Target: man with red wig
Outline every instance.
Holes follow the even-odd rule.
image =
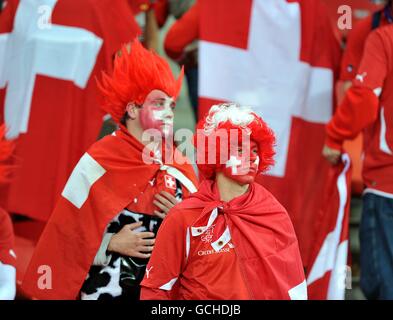
[[[116,58],[113,75],[104,74],[99,87],[103,94],[103,107],[120,126],[119,130],[92,145],[79,162],[70,177],[52,216],[39,242],[25,277],[23,287],[33,297],[45,299],[133,299],[139,299],[139,284],[145,272],[145,267],[154,245],[156,233],[167,211],[180,199],[195,191],[196,177],[191,165],[187,164],[171,143],[173,126],[173,109],[182,83],[182,74],[176,81],[165,59],[144,48],[135,40],[130,46],[124,46]],[[155,145],[149,140],[145,142],[144,135],[147,130],[157,133],[160,138]],[[173,163],[172,159],[182,159]]]
[[[201,184],[199,190],[184,201],[171,209],[158,234],[156,244],[142,284],[141,299],[208,299],[227,300],[250,299],[306,299],[307,295],[305,278],[296,236],[288,214],[279,202],[262,186],[254,182],[256,175],[260,174],[273,164],[273,147],[275,139],[273,133],[262,119],[248,108],[232,104],[213,105],[205,119],[198,124],[195,140],[197,147],[197,163],[200,171],[205,179]]]
[[[14,244],[14,237],[11,219],[6,211],[4,211],[0,206],[0,300],[10,300],[14,299],[16,292],[16,256],[13,250]],[[9,172],[9,168],[6,164],[13,150],[13,143],[5,140],[5,127],[3,124],[0,128],[0,184],[5,183]]]

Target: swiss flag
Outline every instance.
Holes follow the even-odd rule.
[[[319,210],[315,215],[315,220],[319,222],[314,225],[314,234],[313,232],[314,245],[310,257],[307,278],[308,290],[309,298],[321,300],[343,300],[345,297],[345,290],[351,279],[348,265],[349,237],[350,200],[351,188],[351,177],[352,169],[350,160],[348,154],[343,154],[341,164],[330,168],[324,193],[324,198],[321,206]]]
[[[176,190],[176,182],[175,178],[169,175],[165,175],[164,177],[165,181],[165,186],[170,189]]]
[[[202,117],[212,104],[224,101],[232,101],[251,106],[265,119],[275,132],[277,139],[276,165],[268,174],[258,180],[273,193],[289,212],[297,234],[304,265],[307,271],[315,243],[313,231],[321,223],[316,217],[323,203],[330,166],[321,155],[325,134],[325,125],[332,116],[335,98],[334,85],[338,75],[341,53],[339,44],[334,34],[326,8],[321,0],[248,0],[234,1],[218,0],[213,2],[206,0],[200,0],[200,111]]]
[[[0,201],[8,212],[18,213],[43,221],[47,220],[74,166],[85,151],[98,137],[103,121],[104,113],[100,110],[96,80],[102,70],[110,71],[114,53],[125,43],[134,39],[140,31],[127,1],[102,0],[98,1],[80,0],[39,0],[31,1],[7,0],[0,19],[0,120],[4,119],[10,130],[8,134],[10,138],[17,138],[15,157],[17,168],[10,187],[6,190],[0,190]]]

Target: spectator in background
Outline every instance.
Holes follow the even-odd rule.
[[[352,139],[363,130],[364,136],[364,143],[363,180],[366,187],[363,196],[363,210],[360,231],[360,241],[361,287],[367,299],[393,299],[393,170],[393,23],[378,28],[371,32],[366,41],[362,59],[352,86],[346,93],[344,100],[327,126],[327,138],[322,154],[333,164],[337,163],[342,150],[343,140]],[[392,8],[388,7],[390,11],[388,14],[392,14]]]
[[[198,116],[198,45],[197,41],[198,37],[199,19],[199,8],[198,3],[194,4],[196,0],[158,0],[156,4],[156,12],[157,20],[160,26],[164,24],[168,15],[173,15],[177,20],[171,27],[168,32],[164,41],[164,48],[168,56],[175,60],[180,65],[184,65],[188,87],[190,100],[196,120]]]
[[[392,4],[392,0],[388,0],[384,8],[376,12],[364,19],[359,21],[354,28],[349,33],[345,50],[342,59],[341,65],[340,80],[344,81],[344,88],[345,92],[352,84],[352,81],[356,76],[362,56],[365,42],[369,34],[375,29],[381,26],[384,26],[393,22],[392,12],[391,8]]]
[[[325,3],[330,15],[332,25],[335,31],[335,33],[340,42],[344,44],[347,42],[348,36],[352,29],[356,27],[358,23],[382,8],[386,4],[387,0],[319,0]],[[340,18],[344,18],[343,14],[345,14],[345,20],[341,20]],[[344,23],[345,27],[340,23],[342,22]],[[348,14],[350,14],[350,19],[348,15]],[[350,8],[350,11],[347,10]]]
[[[8,213],[0,207],[0,300],[11,300],[15,298],[16,290],[16,257],[13,250],[14,244],[14,237],[12,223]],[[4,183],[6,180],[9,168],[5,165],[13,150],[13,144],[5,140],[5,127],[3,124],[0,128],[0,184]]]
[[[193,5],[195,2],[195,0],[156,0],[155,5],[155,13],[159,27],[163,27],[166,22],[168,17],[171,15],[177,20],[181,18]]]
[[[135,19],[142,31],[139,40],[143,43],[146,48],[151,49],[157,52],[159,45],[159,30],[156,18],[155,12],[156,0],[127,0],[135,16]]]

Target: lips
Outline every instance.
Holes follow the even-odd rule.
[[[158,120],[157,123],[158,121],[160,125],[163,126],[173,126],[173,121]]]
[[[256,173],[257,171],[257,167],[253,166],[249,166],[251,167],[246,167],[240,168],[239,173],[238,171],[238,175],[252,175]]]

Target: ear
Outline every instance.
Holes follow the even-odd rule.
[[[139,110],[138,106],[134,103],[128,103],[126,107],[126,110],[130,119],[134,120],[138,117],[139,111]]]

